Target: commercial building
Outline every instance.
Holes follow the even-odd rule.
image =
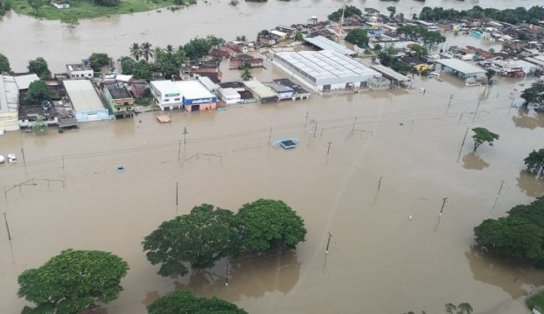
[[[451,59],[441,59],[437,60],[437,63],[442,65],[444,69],[445,68],[464,79],[472,78],[473,79],[478,79],[485,78],[486,70],[483,69],[463,61],[456,59]]]
[[[397,72],[390,68],[379,64],[378,64],[370,66],[373,68],[373,69],[381,73],[383,77],[384,77],[390,81],[394,86],[406,86],[411,80],[410,78],[402,74]]]
[[[92,68],[88,65],[83,63],[79,64],[70,64],[66,65],[67,71],[70,78],[71,79],[89,79],[93,78],[94,74],[94,72]]]
[[[256,100],[261,103],[278,102],[278,94],[271,88],[263,84],[257,80],[252,80],[248,81],[245,81],[244,84],[252,93]]]
[[[112,83],[104,83],[102,89],[103,94],[110,109],[113,114],[116,118],[121,118],[132,117],[134,114],[134,100],[133,98],[127,89],[122,83],[118,82]]]
[[[219,88],[219,85],[218,85],[212,81],[209,77],[204,76],[200,76],[198,79],[199,82],[203,85],[212,93],[216,93]]]
[[[179,90],[182,96],[182,102],[184,107],[186,111],[197,111],[212,110],[216,109],[217,100],[217,96],[213,95],[207,88],[198,81],[194,80],[195,81],[178,81],[173,83]]]
[[[335,42],[321,35],[319,36],[307,38],[303,38],[305,43],[317,48],[320,50],[332,50],[344,55],[352,55],[356,54],[356,52],[347,48],[346,47]]]
[[[182,100],[182,95],[180,90],[178,86],[173,82],[169,80],[162,80],[158,81],[150,81],[150,88],[155,102],[163,111],[166,110],[181,109],[183,105]]]
[[[15,80],[12,76],[0,75],[0,131],[13,131],[19,129],[18,122],[18,89]]]
[[[86,122],[110,119],[109,111],[105,108],[92,83],[88,80],[80,80],[64,80],[63,84],[74,109],[76,118],[78,122]]]
[[[336,90],[351,90],[366,87],[368,80],[374,77],[381,77],[382,75],[378,72],[365,66],[353,59],[335,51],[327,50],[322,51],[282,52],[275,53],[273,56],[274,63],[288,74],[302,82],[314,91],[325,92]]]

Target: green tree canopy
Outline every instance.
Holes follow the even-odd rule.
[[[236,216],[237,224],[241,238],[240,253],[251,252],[264,252],[278,248],[295,248],[298,243],[304,241],[307,232],[303,220],[295,211],[282,201],[276,200],[261,199],[252,203],[244,204]]]
[[[393,18],[396,12],[396,7],[394,6],[390,6],[388,7],[387,8],[388,12],[389,10],[390,16],[388,17]]]
[[[7,11],[11,10],[11,2],[8,0],[0,0],[0,17],[4,16]]]
[[[41,57],[38,57],[38,58],[34,60],[30,60],[28,65],[27,67],[30,72],[37,74],[40,78],[40,79],[45,80],[49,79],[51,77],[51,73],[48,67],[46,60]]]
[[[539,82],[532,83],[532,86],[526,89],[522,92],[521,97],[525,100],[525,104],[535,104],[540,106],[544,106],[544,82]]]
[[[160,227],[144,238],[143,247],[149,261],[154,265],[161,264],[159,274],[164,276],[179,275],[185,275],[188,271],[186,264],[193,268],[206,268],[211,267],[221,258],[228,255],[236,246],[237,233],[233,227],[233,213],[225,209],[216,208],[212,205],[204,204],[193,208],[189,215],[183,215],[162,223]]]
[[[91,67],[94,71],[98,72],[104,67],[109,65],[110,64],[110,60],[109,56],[105,53],[92,53],[90,57],[89,58],[89,62]]]
[[[148,314],[210,314],[214,313],[221,314],[247,314],[247,312],[233,304],[227,302],[214,297],[210,298],[202,298],[194,296],[187,290],[177,290],[162,297],[161,297],[148,306]]]
[[[296,40],[294,41],[303,41],[304,39],[304,34],[301,32],[297,32],[295,35],[294,39]]]
[[[539,151],[533,150],[524,160],[524,162],[526,166],[527,171],[531,173],[536,175],[538,177],[542,177],[544,174],[544,148],[542,149],[537,150]]]
[[[41,80],[30,83],[28,91],[25,97],[23,102],[28,105],[35,104],[39,104],[43,101],[47,100],[51,100],[51,94],[45,82]]]
[[[416,56],[420,57],[424,57],[428,55],[428,49],[418,44],[413,44],[411,47],[411,49],[414,53]]]
[[[251,73],[251,67],[242,67],[240,77],[242,81],[248,81],[252,79],[253,77]]]
[[[478,127],[471,130],[474,132],[473,136],[474,142],[474,151],[473,149],[474,153],[480,145],[484,143],[488,143],[491,147],[492,146],[494,141],[499,139],[499,135],[490,131],[489,130],[485,128]]]
[[[362,16],[362,14],[361,10],[354,6],[349,5],[345,7],[344,16],[346,18],[352,16]],[[343,8],[341,8],[336,11],[335,11],[328,15],[328,19],[336,22],[340,21],[342,16]]]
[[[202,39],[198,37],[189,41],[183,48],[187,57],[192,60],[198,59],[203,57],[207,55],[211,49],[213,47],[224,43],[225,41],[221,38],[210,35]]]
[[[360,47],[367,47],[368,45],[369,40],[368,33],[365,29],[358,28],[349,32],[345,38],[345,42],[346,41]]]
[[[11,71],[10,64],[8,58],[4,55],[0,53],[0,73],[6,73]]]
[[[132,56],[137,62],[141,56],[141,49],[139,44],[138,43],[134,43],[130,46],[129,50],[131,58]]]
[[[120,283],[121,279],[125,276],[128,270],[128,264],[120,258],[108,252],[75,250],[69,249],[52,258],[39,268],[26,270],[18,276],[19,287],[18,295],[38,305],[34,308],[25,307],[22,313],[55,313],[76,314],[82,310],[91,308],[98,303],[107,303],[116,299],[122,290]]]

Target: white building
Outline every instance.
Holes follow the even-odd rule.
[[[15,80],[12,76],[0,75],[0,131],[13,131],[19,129],[18,120],[18,88],[16,84]]]
[[[343,55],[335,51],[327,50],[322,51],[280,52],[273,54],[273,62],[288,74],[302,82],[314,91],[325,92],[335,90],[357,89],[366,87],[367,83],[370,78],[383,76],[378,72],[369,68],[349,57]]]
[[[67,71],[70,78],[71,79],[89,79],[93,78],[94,74],[94,70],[89,66],[84,64],[68,64],[67,66],[66,64]]]
[[[186,81],[177,81],[173,83],[179,90],[182,96],[182,102],[185,110],[190,112],[193,111],[216,110],[217,98],[218,97],[213,94],[202,84],[198,81],[194,80],[190,80]]]
[[[29,87],[32,82],[40,80],[39,79],[39,77],[34,73],[29,73],[31,74],[19,75],[14,77],[16,83],[19,91],[24,90],[28,90]]]
[[[227,104],[233,104],[240,103],[241,101],[241,96],[237,89],[233,88],[220,88],[218,91],[219,95],[223,101]]]
[[[66,90],[75,112],[76,118],[78,122],[85,122],[102,120],[111,119],[109,112],[105,107],[93,85],[90,80],[64,80],[63,84]]]
[[[173,82],[169,80],[161,80],[159,81],[151,81],[150,86],[151,92],[154,98],[155,103],[164,111],[165,110],[181,109],[183,104],[182,101],[182,94],[180,88]]]

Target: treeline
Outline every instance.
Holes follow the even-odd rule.
[[[224,39],[210,35],[204,38],[195,38],[190,40],[186,45],[182,45],[176,48],[169,44],[164,48],[157,47],[153,48],[151,44],[146,42],[141,44],[133,43],[130,48],[130,56],[125,56],[120,58],[123,74],[133,75],[135,78],[151,80],[153,72],[160,72],[168,79],[178,74],[182,65],[190,60],[196,60],[206,56],[213,47],[225,43]]]
[[[475,6],[471,9],[465,10],[445,9],[441,7],[424,7],[419,15],[419,19],[427,21],[452,20],[465,19],[479,19],[488,18],[512,24],[519,24],[524,22],[532,24],[537,24],[539,21],[544,20],[544,7],[540,6],[534,6],[529,9],[523,7],[519,7],[515,9],[507,9],[501,10],[493,8],[487,8],[485,9],[479,6]]]
[[[6,12],[10,10],[11,10],[11,4],[10,0],[0,0],[0,17],[5,15]]]

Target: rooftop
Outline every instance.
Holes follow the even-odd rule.
[[[397,72],[390,68],[379,64],[374,65],[370,66],[377,71],[383,74],[385,77],[390,78],[398,82],[408,82],[412,80],[408,77],[402,74]]]
[[[198,79],[199,82],[203,85],[209,90],[216,90],[219,86],[212,81],[209,77],[204,76],[200,76]]]
[[[351,55],[355,54],[355,51],[349,49],[344,46],[337,43],[323,36],[315,36],[317,37],[305,38],[304,37],[304,41],[309,43],[323,50],[333,50],[341,54],[346,55]]]
[[[311,78],[315,85],[345,82],[351,81],[354,82],[361,81],[369,76],[381,76],[381,74],[365,66],[353,59],[343,55],[335,51],[327,50],[322,51],[282,52],[275,54],[291,65]]]
[[[74,108],[76,112],[82,112],[96,110],[101,110],[105,109],[97,93],[92,84],[90,80],[64,80],[63,83]]]
[[[177,86],[180,91],[185,99],[194,99],[207,98],[211,98],[215,97],[207,88],[198,81],[190,80],[186,81],[177,81],[173,83]]]
[[[244,84],[261,98],[277,97],[277,93],[269,87],[263,84],[257,80],[251,80],[249,81],[245,81]]]
[[[79,64],[67,64],[66,66],[68,71],[79,71],[92,70],[92,68],[88,65],[86,65],[82,63],[77,63]]]
[[[28,74],[16,76],[14,78],[18,88],[20,90],[28,89],[30,84],[35,81],[39,81],[39,77],[34,73],[29,73],[31,74]]]
[[[0,75],[0,113],[14,112],[18,112],[18,89],[14,78],[11,76]]]
[[[105,86],[109,92],[113,99],[121,99],[132,98],[130,94],[126,88],[122,85],[115,83],[113,84],[105,84]]]
[[[175,96],[180,96],[181,92],[178,86],[173,82],[169,80],[160,80],[158,81],[152,81],[150,82],[151,86],[158,90],[161,94],[166,95],[170,95],[166,97]]]
[[[437,62],[449,68],[466,75],[473,74],[484,74],[487,72],[483,69],[463,61],[456,59],[438,59]]]

